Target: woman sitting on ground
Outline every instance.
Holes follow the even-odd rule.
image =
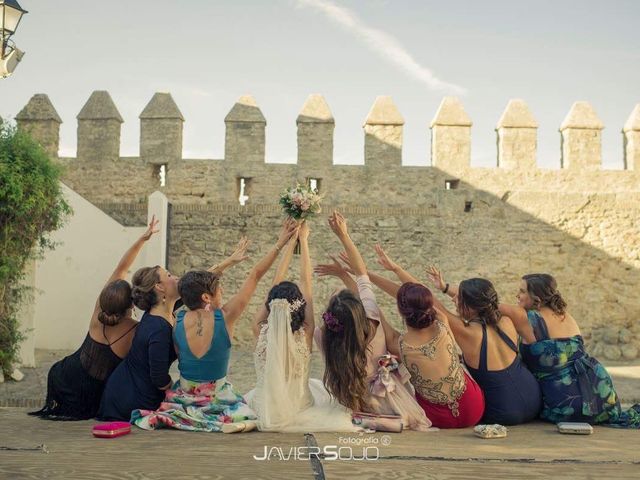
[[[332,296],[323,315],[324,324],[321,329],[316,329],[316,342],[320,347],[326,363],[324,382],[327,389],[342,405],[354,411],[382,415],[396,415],[401,417],[403,428],[425,431],[431,426],[431,422],[417,403],[405,368],[389,355],[385,333],[382,326],[383,316],[377,304],[363,259],[349,235],[345,218],[335,211],[329,220],[329,225],[344,247],[356,278],[355,284],[348,281],[347,288]],[[315,269],[321,274],[333,274],[324,266],[319,266]]]
[[[457,286],[447,284],[438,268],[431,266],[427,271],[429,277],[435,287],[452,298],[455,303],[459,315],[454,314],[446,309],[438,300],[434,300],[436,307],[446,315],[456,340],[462,351],[465,363],[471,374],[481,387],[485,396],[485,411],[481,422],[487,424],[515,425],[530,421],[538,417],[542,407],[542,394],[536,379],[523,363],[518,353],[518,335],[510,318],[502,315],[499,311],[499,301],[497,292],[490,281],[480,278],[465,279]]]
[[[314,330],[312,274],[308,240],[310,230],[308,222],[302,222],[297,236],[290,239],[276,273],[273,285],[263,305],[254,318],[253,331],[256,342],[254,357],[257,381],[256,388],[245,396],[249,405],[258,414],[258,428],[262,431],[295,432],[344,431],[355,431],[351,418],[351,412],[332,400],[320,380],[309,378],[309,371]],[[300,287],[295,283],[285,280],[297,238],[300,245]]]
[[[540,384],[544,402],[541,418],[550,422],[575,421],[629,428],[640,428],[640,404],[633,405],[629,410],[623,412],[611,378],[604,366],[586,352],[583,339],[577,322],[567,310],[567,304],[558,290],[556,280],[549,274],[530,274],[522,277],[517,297],[518,305],[500,305],[500,311],[512,319],[522,340],[521,349],[523,359]]]
[[[407,330],[404,335],[383,320],[387,342],[387,347],[392,354],[399,356],[411,373],[411,382],[415,388],[417,400],[434,427],[445,428],[464,428],[477,424],[482,417],[485,407],[484,396],[479,386],[465,370],[458,354],[458,346],[453,335],[447,316],[434,308],[434,297],[429,289],[417,281],[394,263],[394,269],[404,284],[399,284],[375,273],[368,272],[373,283],[396,299],[398,311]],[[384,258],[388,263],[387,267],[392,263],[378,245],[377,250],[381,263]],[[349,263],[347,256],[342,254],[340,258]]]
[[[253,430],[256,426],[256,415],[245,403],[243,397],[236,392],[226,378],[231,350],[231,341],[236,323],[247,306],[260,280],[271,267],[279,253],[298,227],[294,221],[289,220],[284,223],[275,246],[253,267],[239,291],[225,303],[222,297],[223,291],[219,274],[206,271],[189,271],[181,278],[178,286],[181,297],[188,311],[182,310],[178,312],[173,337],[179,361],[180,380],[166,394],[166,398],[159,408],[134,410],[131,415],[131,422],[144,429],[153,429],[161,427],[170,427],[184,430],[214,432],[222,431],[226,433]],[[238,254],[240,259],[245,259],[244,250]]]
[[[96,302],[89,326],[89,330],[81,347],[74,353],[55,363],[51,368],[48,375],[47,395],[45,405],[41,410],[29,414],[52,420],[86,420],[96,416],[106,381],[130,350],[135,327],[139,324],[132,317],[131,286],[125,279],[131,266],[144,245],[156,231],[158,223],[153,216],[147,230],[126,252],[111,275]]]

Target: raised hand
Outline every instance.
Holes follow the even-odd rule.
[[[339,257],[340,259],[344,264],[345,271],[350,274],[354,274],[353,269],[350,259],[345,251],[343,251],[339,253]]]
[[[280,232],[279,237],[276,243],[278,250],[281,250],[286,244],[296,233],[299,227],[298,223],[292,218],[288,217],[283,223]]]
[[[314,272],[320,276],[329,276],[342,277],[349,274],[348,270],[332,255],[328,255],[332,261],[332,262],[328,264],[319,264],[314,267]]]
[[[386,270],[392,271],[394,272],[398,270],[398,265],[394,262],[389,257],[381,246],[380,244],[375,244],[375,251],[377,255],[378,259],[378,263]]]
[[[145,241],[148,241],[152,236],[154,234],[159,232],[159,228],[158,230],[157,227],[159,224],[159,220],[156,220],[156,219],[155,215],[153,215],[151,220],[146,231],[142,234],[141,238]]]
[[[434,286],[436,288],[442,291],[444,290],[446,285],[442,272],[434,265],[430,265],[426,270],[427,275],[429,280]]]
[[[328,220],[329,225],[332,231],[340,238],[348,236],[347,221],[341,213],[336,210],[334,210]]]
[[[247,237],[242,237],[236,246],[232,254],[228,257],[228,261],[229,261],[231,265],[236,265],[249,258],[247,254],[247,249],[250,243]]]

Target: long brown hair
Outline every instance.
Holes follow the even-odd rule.
[[[559,315],[565,315],[567,304],[561,295],[557,288],[557,283],[554,277],[548,274],[531,274],[525,275],[521,278],[527,283],[527,290],[533,301],[535,309],[544,306],[549,308],[555,313]]]
[[[367,348],[371,333],[371,326],[361,301],[351,292],[345,289],[332,297],[324,315],[330,317],[333,326],[329,328],[327,322],[323,326],[323,338],[322,347],[326,364],[323,380],[325,386],[331,395],[337,399],[340,404],[354,411],[366,411],[368,407],[367,362]]]

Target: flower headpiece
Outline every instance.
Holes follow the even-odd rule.
[[[289,303],[289,312],[292,314],[302,308],[306,305],[306,301],[303,299],[298,299],[294,301]]]
[[[329,311],[325,311],[322,315],[322,317],[328,329],[332,331],[337,333],[342,332],[343,326],[337,318]]]

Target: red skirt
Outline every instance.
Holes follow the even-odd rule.
[[[418,403],[422,408],[434,427],[446,429],[449,428],[464,428],[473,426],[477,424],[483,416],[485,405],[484,394],[476,382],[465,372],[466,388],[464,394],[458,399],[458,416],[454,416],[448,406],[434,403],[421,396],[416,392],[416,399]]]

